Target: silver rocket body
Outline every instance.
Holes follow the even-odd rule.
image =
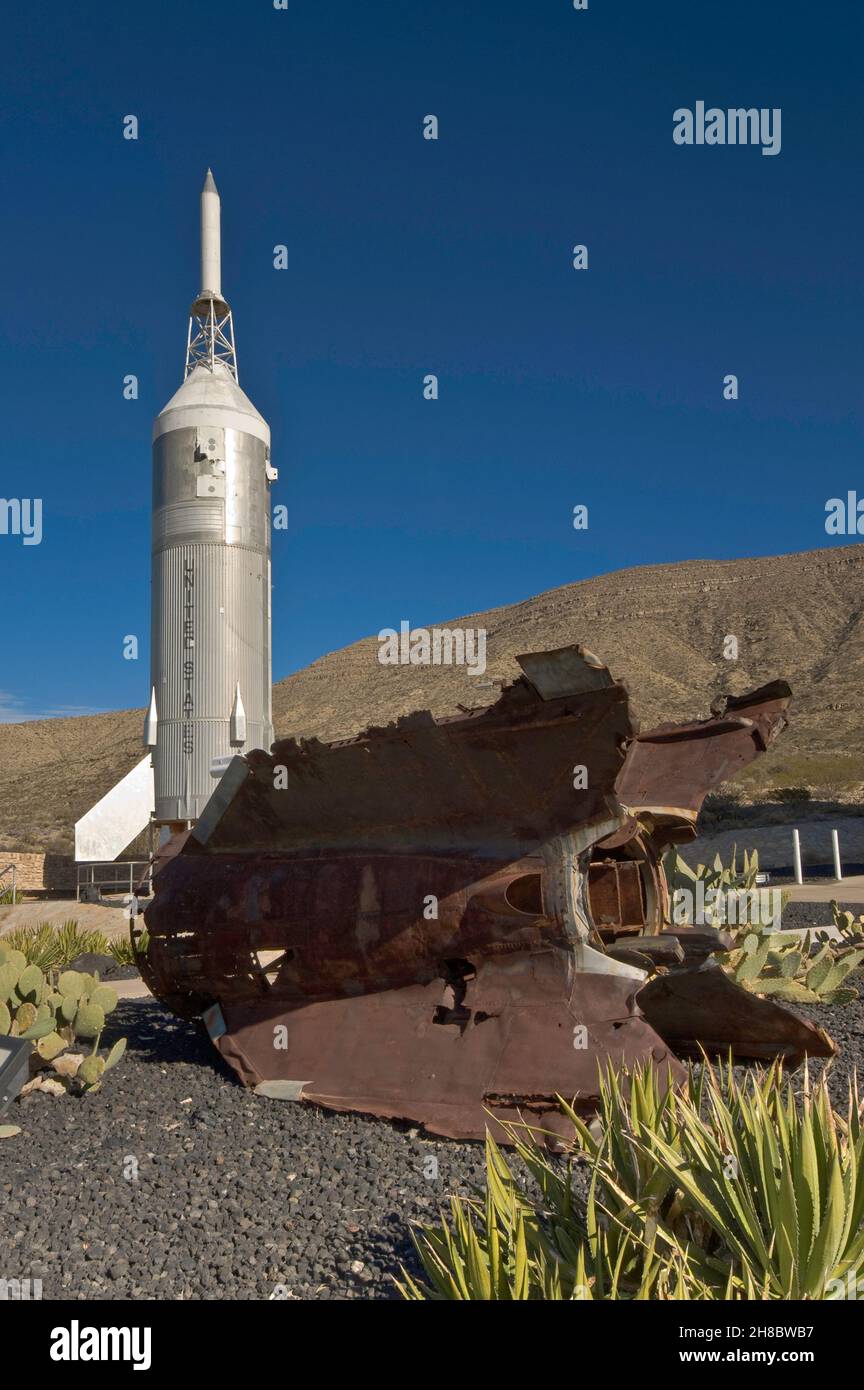
[[[270,487],[276,475],[270,464],[270,428],[237,383],[231,313],[220,292],[219,195],[209,171],[202,196],[202,290],[191,309],[185,381],[155,420],[153,435],[152,572],[152,697],[145,728],[145,743],[153,749],[156,823],[188,823],[197,819],[216,786],[210,769],[214,760],[254,748],[268,749],[272,741]]]

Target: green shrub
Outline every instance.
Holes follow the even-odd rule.
[[[104,933],[96,929],[81,929],[75,920],[66,920],[57,931],[58,944],[61,955],[60,965],[65,966],[84,953],[109,954],[109,942]]]

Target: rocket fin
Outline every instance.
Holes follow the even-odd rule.
[[[147,826],[155,809],[154,776],[149,752],[130,772],[97,802],[75,825],[75,858],[77,862],[114,861]]]
[[[232,747],[242,747],[247,737],[246,714],[241,695],[239,681],[236,685],[234,701],[230,716],[230,726],[229,739]]]

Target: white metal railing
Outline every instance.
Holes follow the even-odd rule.
[[[16,891],[17,865],[13,862],[0,869],[0,895],[3,895],[8,889],[4,888],[2,880],[7,873],[11,873],[11,901],[13,905],[16,903]]]
[[[149,886],[152,875],[152,865],[150,860],[142,861],[124,861],[81,863],[77,864],[76,893],[76,901],[81,901],[81,894],[84,889],[98,890],[99,896],[105,896],[105,889],[116,894],[127,893],[132,895],[135,883],[144,878]]]

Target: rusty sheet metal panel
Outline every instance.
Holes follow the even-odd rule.
[[[681,725],[666,724],[637,735],[628,747],[626,760],[615,789],[622,804],[642,818],[649,812],[657,829],[669,827],[665,839],[693,838],[696,817],[707,794],[722,781],[731,779],[769,747],[788,724],[786,713],[791,694],[789,685],[778,680],[742,697],[728,697],[712,718]]]
[[[444,1136],[481,1138],[487,1125],[497,1132],[493,1119],[523,1120],[555,1133],[567,1132],[555,1096],[563,1093],[587,1113],[596,1106],[599,1058],[627,1066],[650,1057],[677,1082],[684,1070],[641,1016],[633,997],[641,981],[608,975],[582,975],[574,979],[564,951],[520,952],[481,962],[477,972],[447,986],[441,981],[313,1004],[297,1010],[275,1004],[227,1004],[223,1009],[226,1031],[215,1044],[247,1085],[278,1078],[296,1081],[295,1096],[332,1108],[412,1120]],[[286,1052],[273,1050],[274,1029],[285,1027]],[[585,1047],[574,1047],[575,1029],[586,1028]]]
[[[441,722],[424,713],[342,743],[278,741],[270,756],[259,751],[235,760],[180,853],[163,863],[146,919],[151,941],[148,967],[156,993],[193,1011],[203,1001],[254,993],[261,983],[252,956],[259,949],[291,952],[275,985],[284,998],[302,999],[426,982],[441,973],[441,960],[470,951],[522,950],[566,944],[589,933],[589,913],[578,860],[595,840],[616,830],[622,818],[614,790],[632,728],[626,692],[607,677],[598,689],[596,659],[584,663],[574,647],[561,658],[570,672],[589,671],[588,689],[546,700],[522,677],[491,708]],[[589,768],[588,788],[574,788],[574,765]],[[534,877],[533,904],[523,881]]]
[[[678,1074],[675,1058],[640,1016],[633,995],[645,976],[584,946],[592,927],[585,875],[592,845],[624,823],[614,786],[634,731],[626,691],[592,655],[570,648],[523,659],[526,672],[491,708],[436,722],[427,712],[334,745],[287,740],[234,762],[181,851],[162,863],[145,917],[150,937],[146,974],[155,994],[187,1016],[219,1006],[215,1043],[249,1084],[285,1081],[289,1093],[333,1106],[412,1118],[439,1133],[482,1138],[489,1113],[554,1114],[556,1093],[587,1102],[596,1095],[600,1062],[649,1055]],[[588,768],[588,787],[574,787],[574,767]]]
[[[588,889],[592,918],[603,941],[610,942],[620,935],[630,935],[635,932],[660,933],[668,916],[668,889],[659,851],[652,836],[632,814],[627,814],[619,830],[595,844],[588,873]],[[618,866],[613,880],[610,865]]]
[[[645,973],[595,949],[603,869],[589,882],[592,852],[611,864],[610,914],[623,929],[661,930],[664,889],[657,857],[658,796],[683,808],[669,822],[685,829],[714,780],[750,760],[779,728],[788,688],[767,688],[715,720],[638,736],[625,689],[590,652],[574,647],[519,657],[524,673],[493,706],[440,721],[425,711],[337,744],[287,740],[234,760],[186,842],[162,857],[145,919],[151,942],[142,970],[154,994],[184,1016],[205,1015],[215,1044],[245,1083],[296,1099],[415,1121],[440,1134],[480,1138],[491,1117],[524,1118],[541,1130],[558,1126],[556,1094],[591,1108],[601,1067],[651,1058],[666,1078],[683,1074],[669,1047],[639,1008]],[[579,764],[588,770],[587,787],[572,775]]]
[[[624,746],[634,732],[626,689],[611,681],[601,688],[543,700],[524,677],[506,688],[495,705],[450,719],[436,719],[425,710],[343,742],[277,740],[270,755],[257,750],[231,764],[192,833],[192,841],[212,853],[254,848],[257,853],[330,850],[462,853],[511,862],[571,828],[620,816],[614,785],[624,760]],[[573,768],[581,762],[588,770],[588,787],[574,789]],[[564,650],[572,664],[576,648]]]
[[[639,1003],[649,1021],[677,1051],[686,1056],[698,1058],[703,1052],[726,1058],[731,1050],[737,1060],[768,1061],[780,1057],[790,1066],[797,1066],[806,1057],[831,1057],[838,1051],[827,1033],[807,1020],[800,1019],[772,999],[760,997],[741,988],[717,965],[707,964],[698,969],[671,973],[651,979],[639,992]]]

